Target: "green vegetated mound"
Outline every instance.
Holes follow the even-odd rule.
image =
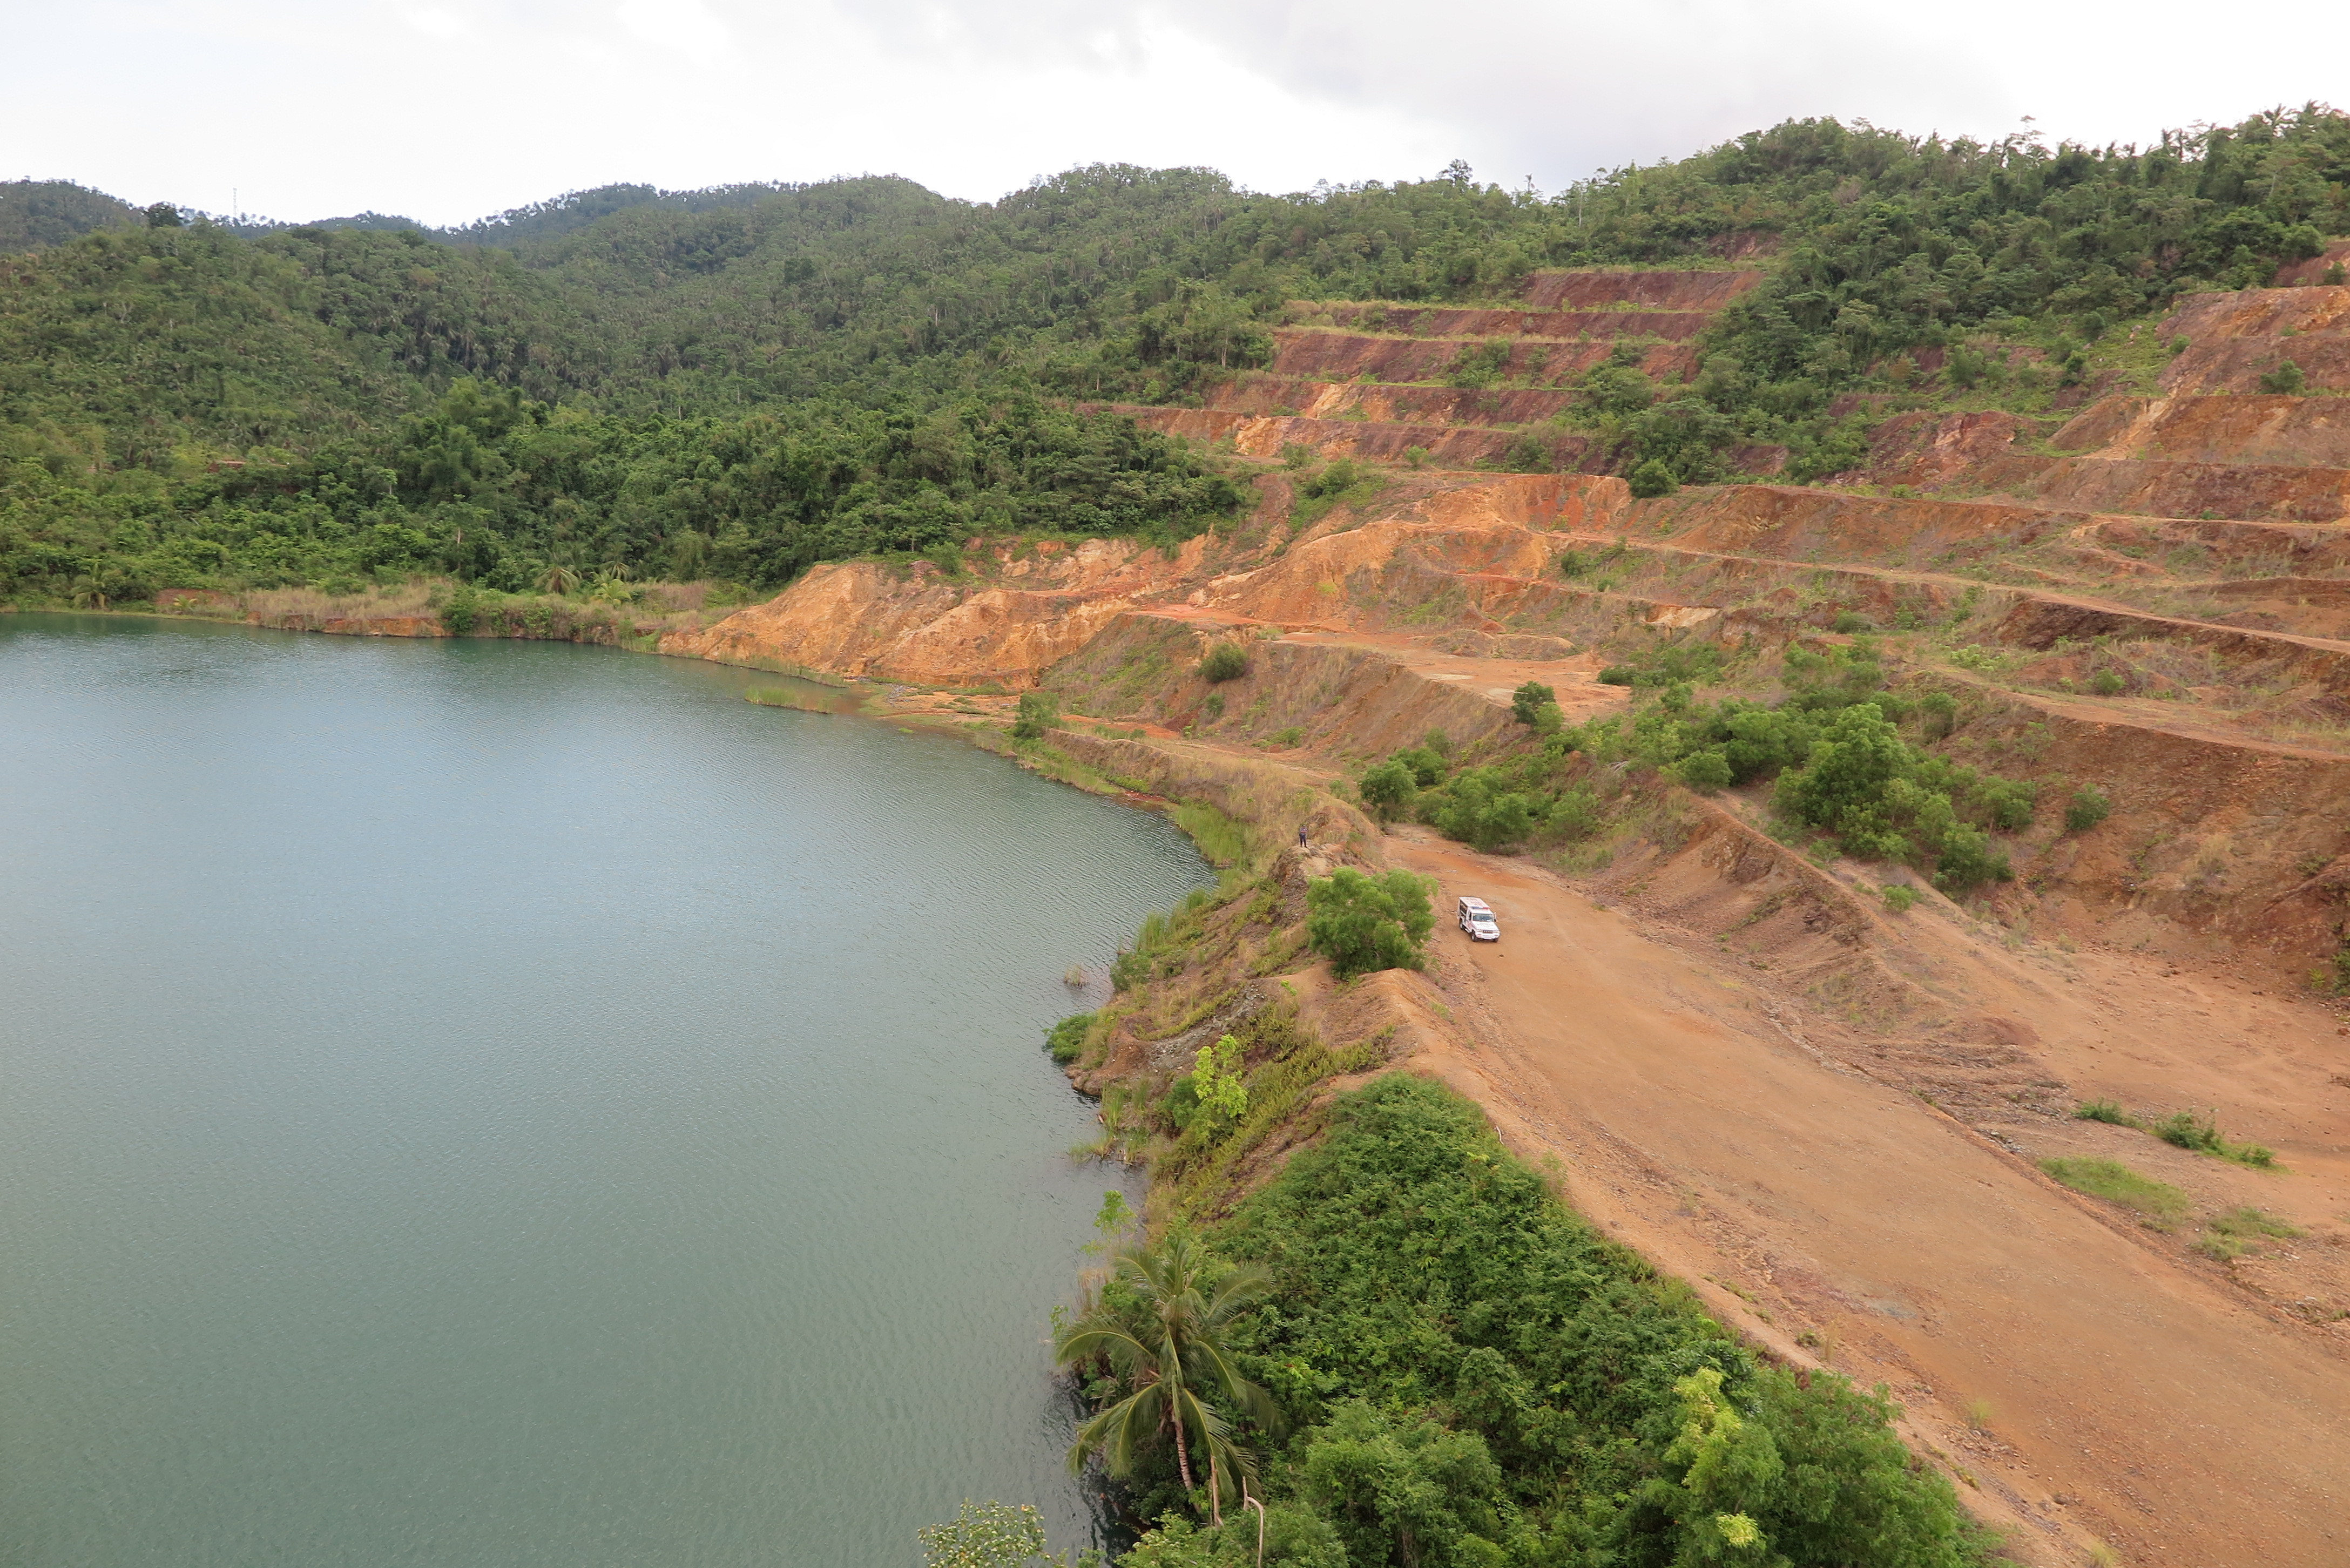
[[[1925,394],[2031,400],[2081,372],[2120,327],[2189,289],[2254,283],[2344,228],[2350,121],[2315,106],[2125,150],[1940,141],[1824,121],[1794,121],[1668,165],[1624,170],[1548,197],[1480,183],[1461,165],[1432,180],[1263,196],[1202,170],[1079,169],[981,205],[885,177],[681,192],[608,186],[438,233],[373,214],[307,225],[232,227],[56,183],[0,187],[0,588],[16,602],[142,597],[161,587],[234,588],[436,574],[498,585],[560,566],[723,576],[772,588],[813,561],[880,550],[926,551],[988,527],[1180,536],[1230,513],[1216,459],[1035,406],[1070,398],[1184,401],[1211,379],[1264,360],[1293,298],[1510,302],[1537,268],[1622,264],[1713,265],[1722,252],[1765,250],[1764,281],[1719,315],[1690,382],[1657,382],[1630,362],[1600,367],[1577,389],[1576,412],[1600,456],[1654,491],[1728,473],[1756,441],[1787,445],[1798,479],[1853,465],[1869,411]],[[1510,466],[1546,466],[1567,448],[1534,441]]]
[[[1253,1419],[1231,1410],[1223,1471],[1244,1463],[1253,1493],[1268,1502],[1266,1562],[1320,1564],[1670,1563],[1746,1560],[1783,1564],[1964,1564],[1983,1557],[1946,1480],[1918,1466],[1889,1430],[1890,1405],[1830,1374],[1799,1374],[1761,1364],[1674,1284],[1594,1231],[1497,1144],[1477,1107],[1424,1079],[1392,1074],[1339,1101],[1326,1137],[1198,1241],[1225,1261],[1199,1272],[1203,1295],[1232,1269],[1253,1270],[1250,1310],[1216,1327],[1212,1346],[1239,1378],[1271,1397]],[[1164,1568],[1254,1562],[1258,1525],[1228,1493],[1222,1529],[1203,1524],[1180,1477],[1171,1443],[1138,1444],[1128,1468],[1130,1506],[1159,1525],[1122,1561]],[[1150,1298],[1114,1277],[1093,1309],[1096,1324],[1116,1323]],[[1139,1374],[1096,1367],[1094,1394],[1107,1405]],[[1203,1371],[1198,1381],[1212,1408],[1220,1385]]]

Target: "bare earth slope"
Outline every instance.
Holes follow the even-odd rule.
[[[1538,869],[1426,841],[1391,849],[1395,861],[1488,898],[1505,923],[1503,943],[1461,953],[1467,978],[1446,988],[1477,1001],[1493,1025],[1483,1049],[1438,1059],[1444,1077],[1487,1104],[1522,1151],[1557,1154],[1575,1206],[1670,1271],[1697,1283],[1723,1317],[1798,1360],[1814,1352],[1864,1383],[1887,1382],[1909,1413],[1911,1432],[2048,1545],[2083,1525],[2136,1562],[2209,1564],[2341,1563],[2350,1548],[2335,1502],[2350,1486],[2350,1383],[2338,1347],[2274,1322],[2217,1269],[2197,1266],[2042,1176],[2014,1152],[1845,1061],[1838,1032],[1623,909],[1607,909]],[[2041,1020],[2048,1071],[2095,1081],[2095,1028],[2174,1069],[2194,1067],[2213,1098],[2236,1098],[2174,1014],[2126,967],[2091,962],[2090,996]],[[2345,1195],[2337,1170],[2259,1197],[2323,1228]],[[2271,1051],[2311,1075],[2324,1064],[2287,1037]],[[1978,996],[2032,1003],[1983,973]],[[2310,1145],[2338,1147],[2345,1128],[2337,1117]]]
[[[2158,397],[2099,400],[2041,444],[2009,413],[1905,414],[1878,431],[1871,467],[1832,486],[1730,485],[1635,503],[1619,479],[1575,472],[1501,477],[1466,466],[1536,446],[1570,471],[1595,454],[1555,423],[1561,381],[1627,343],[1661,377],[1691,369],[1691,339],[1753,273],[1538,274],[1516,310],[1299,304],[1271,370],[1233,378],[1201,408],[1139,415],[1270,458],[1285,447],[1399,465],[1373,502],[1315,516],[1268,467],[1253,517],[1181,550],[972,541],[964,575],[861,564],[817,568],[775,602],[662,640],[664,651],[896,684],[898,709],[989,723],[1020,689],[1048,687],[1073,714],[1061,740],[1090,766],[1310,836],[1290,874],[1347,860],[1406,865],[1494,903],[1506,930],[1499,949],[1440,943],[1429,975],[1380,975],[1338,993],[1306,971],[1288,977],[1334,1027],[1394,1026],[1416,1064],[1474,1094],[1527,1155],[1554,1155],[1573,1199],[1779,1355],[1889,1385],[1917,1444],[2031,1563],[2083,1563],[2107,1542],[2125,1562],[2198,1567],[2349,1563],[2350,1026],[2331,990],[2350,909],[2350,458],[2335,366],[2350,364],[2350,289],[2312,286],[2191,298],[2156,331],[2187,338]],[[1962,909],[1934,893],[1898,916],[1873,895],[1885,867],[1812,861],[1767,837],[1761,795],[1696,798],[1658,783],[1648,830],[1598,856],[1485,857],[1414,830],[1381,842],[1343,800],[1363,764],[1439,728],[1471,759],[1525,743],[1507,694],[1528,678],[1554,687],[1573,721],[1627,703],[1596,672],[1627,649],[1711,642],[1768,668],[1789,646],[1831,647],[1872,626],[1907,687],[1957,699],[1946,754],[2041,784],[2036,821],[2006,841],[2018,876]],[[2281,1169],[2255,1170],[2071,1114],[2101,1098],[2156,1116],[2192,1107],[2276,1151]],[[2185,1192],[2191,1212],[2166,1230],[2047,1179],[2039,1159],[2114,1158]],[[2250,1252],[2220,1244],[2221,1218],[2251,1208],[2291,1224]],[[2317,390],[2303,398],[2245,395],[2289,350]],[[1246,677],[1211,688],[1195,667],[1220,639],[1252,650]],[[2067,832],[2063,802],[2092,784],[2113,802],[2102,824]],[[1501,385],[1439,386],[1472,349]]]

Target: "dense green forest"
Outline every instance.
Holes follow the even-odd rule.
[[[813,561],[869,551],[932,549],[982,527],[1183,537],[1229,514],[1239,495],[1222,464],[1112,417],[1075,414],[1072,399],[1180,402],[1218,369],[1262,362],[1291,298],[1504,299],[1533,267],[1698,262],[1760,250],[1771,276],[1718,326],[1694,383],[1654,388],[1624,366],[1594,376],[1583,403],[1627,471],[1650,462],[1682,483],[1724,477],[1742,443],[1785,443],[1801,478],[1846,466],[1857,439],[1848,393],[1998,397],[2016,343],[2073,377],[2100,339],[2187,289],[2252,286],[2350,226],[2350,119],[2314,105],[2127,149],[1944,141],[1822,120],[1790,122],[1669,164],[1624,170],[1551,196],[1480,183],[1460,164],[1428,181],[1254,194],[1206,170],[1090,166],[976,205],[890,177],[675,192],[615,185],[435,232],[381,216],[240,229],[53,182],[0,189],[0,598],[134,600],[163,586],[270,586],[442,572],[502,587],[612,566],[639,575],[711,573],[772,588]]]

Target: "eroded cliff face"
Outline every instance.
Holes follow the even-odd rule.
[[[664,636],[661,651],[758,667],[938,686],[1029,689],[1129,611],[1211,612],[1232,623],[1254,622],[1279,628],[1376,629],[1387,619],[1382,597],[1348,590],[1405,561],[1448,581],[1465,573],[1540,574],[1546,557],[1543,536],[1557,527],[1606,527],[1629,500],[1623,482],[1603,476],[1555,474],[1479,482],[1454,475],[1402,485],[1376,522],[1342,511],[1292,539],[1285,522],[1272,521],[1270,536],[1253,544],[1204,535],[1170,552],[1125,540],[1091,540],[1079,545],[971,540],[964,573],[951,576],[925,561],[898,569],[868,562],[817,566],[775,600],[739,611],[708,629]]]
[[[753,666],[942,686],[1024,688],[1034,686],[1041,671],[1078,650],[1126,607],[1163,602],[1201,573],[1211,545],[1203,535],[1170,555],[1127,540],[1090,540],[1073,547],[1047,542],[1026,547],[973,540],[967,572],[951,576],[924,561],[900,571],[869,562],[819,566],[772,602],[741,610],[704,631],[673,633],[662,639],[660,650]]]

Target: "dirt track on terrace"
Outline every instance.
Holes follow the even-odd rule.
[[[2350,1563],[2350,1383],[2340,1338],[2322,1328],[2282,1323],[2221,1270],[2187,1260],[2175,1238],[2154,1237],[2047,1180],[2027,1161],[1912,1096],[1832,1059],[1816,1024],[1723,958],[1659,934],[1524,862],[1480,856],[1420,836],[1388,842],[1393,861],[1439,877],[1448,900],[1458,891],[1485,895],[1501,914],[1505,940],[1474,947],[1447,925],[1433,976],[1470,1010],[1476,1050],[1420,1060],[1482,1102],[1523,1154],[1558,1156],[1570,1199],[1597,1224],[1695,1285],[1724,1319],[1797,1361],[1819,1358],[1866,1386],[1884,1381],[1907,1412],[1905,1435],[1979,1483],[1981,1511],[2015,1526],[2013,1548],[2027,1562],[2088,1562],[2089,1541],[2117,1547],[2123,1562],[2208,1568]],[[2334,1043],[2330,1016],[2298,1002],[2216,999],[2234,1012],[2217,1021],[2179,986],[2148,984],[2133,961],[2084,956],[2072,1020],[2040,1010],[2055,1072],[2093,1085],[2134,1072],[2203,1103],[2239,1106],[2251,1095],[2254,1135],[2268,1131],[2293,1173],[2282,1178],[2227,1167],[2210,1202],[2264,1202],[2305,1222],[2339,1220],[2346,1116],[2309,1106],[2293,1088]],[[2220,1168],[2139,1134],[2079,1123],[2082,1133],[2126,1138],[2107,1152],[2170,1180],[2166,1158]],[[2258,1125],[2263,1076],[2297,1115],[2286,1137]],[[2220,1048],[2233,1030],[2263,1034],[2261,1063]]]

